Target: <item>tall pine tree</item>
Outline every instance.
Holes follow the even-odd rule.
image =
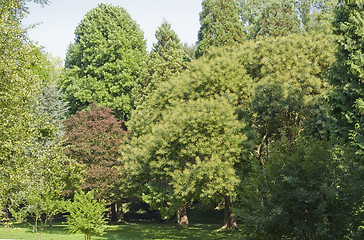
[[[139,105],[146,101],[147,96],[154,90],[157,88],[160,83],[165,82],[174,77],[187,68],[188,63],[192,60],[185,52],[182,45],[180,40],[174,30],[172,29],[171,24],[164,20],[161,25],[157,30],[155,34],[157,41],[158,42],[153,44],[153,47],[147,62],[147,65],[143,74],[143,79],[142,83],[144,85],[136,105]]]
[[[243,42],[244,38],[242,25],[239,19],[238,10],[237,4],[235,0],[204,0],[202,3],[203,9],[200,15],[200,22],[201,26],[198,35],[198,40],[196,53],[196,57],[200,57],[206,53],[210,47],[215,46],[228,46],[241,43]]]

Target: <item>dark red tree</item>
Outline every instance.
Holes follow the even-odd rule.
[[[111,207],[113,218],[120,218],[120,200],[122,197],[120,190],[121,179],[120,172],[121,165],[119,160],[121,156],[119,150],[122,144],[125,132],[122,128],[122,122],[117,119],[112,113],[111,109],[102,106],[98,106],[94,103],[88,111],[79,111],[75,114],[68,117],[65,122],[65,143],[68,147],[65,153],[70,157],[76,160],[83,165],[86,171],[84,184],[82,186],[84,191],[95,190],[97,199],[104,199]]]

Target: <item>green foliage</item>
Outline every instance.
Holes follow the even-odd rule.
[[[145,69],[143,73],[143,87],[141,95],[136,101],[139,103],[137,105],[143,104],[148,96],[152,92],[163,82],[168,82],[171,78],[176,76],[185,69],[186,69],[188,64],[192,59],[184,52],[183,47],[177,35],[173,30],[168,22],[164,21],[161,26],[157,30],[155,35],[157,39],[157,43],[154,44],[146,65]]]
[[[7,191],[5,195],[7,206],[15,220],[22,222],[25,221],[33,227],[33,234],[40,236],[49,220],[56,214],[62,210],[62,195],[68,188],[79,185],[80,179],[76,176],[80,176],[79,170],[73,164],[72,160],[67,158],[63,154],[64,149],[60,145],[62,144],[52,144],[45,146],[41,143],[34,143],[31,147],[27,149],[27,154],[22,160],[17,162],[18,166],[14,166],[10,178],[11,182],[7,182],[5,186]]]
[[[62,192],[67,189],[69,183],[77,185],[75,181],[77,173],[76,169],[71,160],[65,157],[60,143],[53,141],[58,132],[52,123],[46,121],[50,112],[37,111],[44,107],[43,102],[39,102],[37,110],[34,104],[34,99],[41,99],[36,97],[50,78],[51,72],[56,71],[37,47],[31,43],[27,36],[27,30],[21,28],[20,21],[26,12],[25,1],[2,1],[0,24],[0,80],[0,164],[0,204],[2,209],[5,205],[17,220],[25,220],[33,226],[33,235],[40,235],[46,223],[59,209],[58,203],[61,198]],[[36,1],[44,3],[47,1]]]
[[[74,159],[83,166],[86,171],[85,180],[82,187],[83,190],[95,190],[96,198],[106,200],[108,204],[111,202],[117,201],[122,197],[119,188],[121,179],[117,169],[120,167],[119,157],[120,159],[119,149],[123,141],[124,131],[122,128],[122,123],[112,114],[112,110],[105,107],[100,107],[93,103],[89,111],[80,111],[73,115],[69,116],[64,123],[65,127],[64,144],[68,147],[64,154]]]
[[[35,120],[29,105],[32,97],[39,89],[42,80],[33,72],[33,67],[40,62],[40,51],[33,45],[32,45],[26,35],[26,31],[20,27],[20,23],[4,19],[5,17],[2,12],[0,26],[0,40],[1,44],[0,51],[0,131],[0,164],[7,162],[15,153],[19,153],[23,150],[21,150],[34,135],[34,129],[30,127],[31,123]]]
[[[200,14],[200,22],[201,26],[198,35],[198,40],[196,52],[196,57],[200,57],[206,53],[210,47],[215,46],[215,47],[228,46],[239,44],[243,42],[245,38],[243,34],[241,22],[239,20],[237,4],[235,0],[205,0],[201,3],[203,8]]]
[[[68,104],[64,100],[64,95],[58,87],[57,82],[60,76],[62,68],[61,69],[59,59],[52,58],[48,55],[44,55],[42,62],[39,66],[36,66],[36,71],[38,76],[44,79],[44,83],[40,92],[35,95],[33,102],[33,110],[35,115],[38,119],[42,119],[42,123],[40,127],[43,135],[39,139],[47,140],[52,141],[56,139],[59,140],[61,139],[64,133],[63,125],[63,121],[65,118],[68,111]]]
[[[241,65],[235,53],[237,49],[218,49],[212,50],[210,54],[191,63],[187,71],[183,72],[179,77],[173,78],[170,81],[160,85],[148,99],[148,103],[134,111],[128,125],[134,136],[138,137],[151,131],[151,126],[161,120],[161,112],[175,101],[186,100],[207,99],[224,96],[229,99],[230,103],[236,106],[247,106],[251,96],[252,79],[247,74],[245,68],[241,68]]]
[[[69,46],[66,58],[65,65],[66,69],[64,77],[60,84],[65,94],[70,105],[71,114],[75,114],[77,110],[82,110],[88,107],[88,105],[95,101],[101,105],[111,108],[119,119],[127,119],[130,113],[132,106],[132,99],[131,92],[138,85],[142,64],[146,57],[145,42],[143,34],[136,22],[132,19],[125,9],[109,4],[99,4],[98,6],[87,13],[75,30],[75,42]]]
[[[248,41],[243,45],[234,50],[236,65],[231,67],[245,72],[245,78],[250,79],[249,86],[240,94],[247,99],[240,104],[250,111],[247,117],[259,134],[258,139],[257,151],[260,156],[264,148],[268,147],[269,139],[273,137],[279,138],[279,129],[283,128],[291,134],[292,138],[304,128],[308,130],[313,126],[317,126],[313,132],[322,136],[326,135],[327,108],[320,106],[329,87],[325,81],[330,65],[335,61],[334,54],[335,49],[332,35],[323,39],[323,35],[300,35],[292,34],[286,37],[274,38],[275,37],[265,38],[258,41]]]
[[[276,37],[281,36],[286,36],[291,33],[300,33],[301,29],[300,22],[297,15],[294,11],[293,6],[288,0],[283,1],[272,2],[263,6],[262,11],[258,17],[256,24],[256,28],[254,37],[263,36],[272,36]]]
[[[301,138],[293,142],[285,138],[275,142],[270,151],[270,161],[266,162],[264,169],[257,167],[245,182],[245,197],[241,199],[241,203],[239,216],[244,219],[243,224],[248,236],[253,239],[344,239],[349,233],[352,208],[351,191],[347,186],[350,161],[341,152],[341,148],[336,147],[325,141]]]
[[[74,196],[74,202],[68,202],[66,206],[66,211],[68,211],[70,215],[67,218],[68,227],[71,232],[82,232],[85,236],[85,240],[91,240],[91,235],[100,235],[104,233],[106,229],[106,221],[103,216],[106,209],[104,201],[99,202],[94,199],[94,195],[93,191],[86,193],[82,192],[77,192]]]
[[[286,1],[283,1],[293,7],[291,11],[299,16],[300,25],[304,28],[300,31],[310,33],[324,33],[331,34],[332,30],[331,23],[333,19],[333,12],[338,2],[337,0],[306,0],[302,1],[298,0],[290,0]],[[256,32],[257,24],[260,17],[264,10],[268,6],[277,5],[281,4],[281,1],[271,0],[239,0],[238,2],[240,19],[243,23],[245,30],[246,34],[252,38]],[[290,14],[286,15],[290,17]]]
[[[163,216],[172,216],[181,205],[194,200],[214,201],[221,201],[225,195],[234,195],[234,190],[239,181],[235,174],[234,165],[238,160],[241,153],[242,144],[247,140],[243,132],[244,124],[237,120],[234,107],[230,105],[226,99],[220,98],[207,100],[200,99],[184,102],[175,102],[172,106],[161,112],[162,118],[159,122],[153,125],[150,133],[142,135],[128,143],[124,150],[123,159],[125,170],[129,184],[143,193],[142,199],[154,208],[159,210]]]
[[[363,196],[362,192],[363,184],[364,140],[364,133],[363,129],[364,123],[364,106],[363,102],[364,96],[363,70],[364,66],[362,61],[363,55],[363,41],[364,11],[363,1],[342,1],[336,12],[336,18],[334,23],[335,29],[335,33],[340,36],[338,44],[337,60],[333,67],[329,81],[333,88],[329,95],[329,99],[332,110],[331,112],[335,120],[332,125],[333,138],[337,138],[353,146],[350,151],[354,156],[352,162],[352,170],[349,175],[351,180],[350,183],[353,194],[352,199],[353,216],[352,220],[353,226],[352,228],[354,239],[360,239],[364,237],[363,225]]]
[[[323,79],[327,74],[329,66],[334,60],[334,46],[330,38],[323,39],[321,35],[315,36],[291,35],[283,38],[267,38],[262,41],[250,41],[241,46],[233,48],[211,50],[208,54],[191,63],[189,69],[176,78],[170,80],[156,89],[149,99],[148,104],[133,112],[131,120],[128,125],[133,134],[126,154],[125,163],[126,172],[131,171],[133,177],[128,177],[128,184],[131,189],[136,185],[149,184],[144,192],[149,194],[143,198],[151,204],[153,198],[159,204],[172,205],[171,201],[179,199],[170,195],[176,193],[177,186],[185,186],[178,196],[188,196],[184,199],[219,199],[214,193],[218,186],[208,189],[200,186],[208,186],[210,176],[203,176],[208,170],[221,173],[229,173],[228,166],[234,171],[248,167],[247,161],[255,143],[259,156],[263,154],[263,143],[267,147],[269,143],[265,141],[258,146],[262,139],[269,139],[279,134],[279,129],[286,127],[294,140],[296,134],[300,132],[308,120],[312,122],[324,120],[325,114],[324,109],[319,108],[317,102],[322,101],[322,95],[328,88]],[[198,164],[181,168],[182,175],[174,174],[174,178],[178,177],[181,184],[175,184],[172,189],[166,187],[173,181],[169,175],[160,177],[168,182],[160,185],[154,182],[148,183],[148,179],[155,179],[142,169],[150,169],[149,158],[162,164],[164,157],[170,161],[167,165],[175,167],[174,160],[184,156],[179,150],[173,150],[180,139],[187,138],[185,143],[191,142],[195,134],[203,140],[197,129],[186,130],[173,141],[168,138],[172,132],[166,133],[170,126],[176,132],[183,130],[184,122],[171,123],[173,116],[180,111],[188,113],[192,119],[195,113],[187,108],[182,108],[183,104],[190,104],[204,101],[225,99],[225,109],[231,108],[238,113],[237,117],[245,126],[243,132],[248,139],[240,142],[239,164],[223,161],[214,155],[209,156],[210,161],[205,166],[203,160]],[[168,174],[170,168],[163,165],[165,169],[161,167],[160,173]],[[206,145],[197,150],[202,152],[212,147]],[[212,181],[217,183],[225,177],[219,174],[219,178]],[[172,144],[176,145],[166,145],[168,150],[162,151],[162,144]],[[210,137],[206,142],[214,142],[214,137]],[[253,133],[252,126],[258,133],[258,137]],[[229,177],[236,176],[236,173],[230,172]],[[161,133],[155,129],[160,125]],[[193,149],[193,146],[179,148]],[[176,115],[183,121],[184,116]],[[197,192],[187,190],[191,187]],[[207,119],[200,119],[207,123]],[[199,112],[204,112],[202,107]]]
[[[165,215],[173,215],[180,205],[195,199],[206,201],[221,201],[224,193],[234,195],[232,190],[239,181],[234,173],[234,166],[242,151],[247,151],[247,147],[238,147],[240,153],[228,159],[229,151],[225,144],[231,144],[232,150],[235,144],[246,144],[246,135],[250,134],[248,126],[243,132],[227,133],[224,128],[225,124],[230,125],[233,118],[235,122],[231,130],[238,128],[245,128],[244,121],[240,122],[235,114],[237,106],[243,106],[249,98],[250,79],[233,54],[235,49],[223,50],[215,49],[211,54],[192,62],[188,70],[184,72],[178,77],[160,85],[153,93],[148,100],[148,104],[134,111],[128,125],[132,133],[131,139],[127,142],[123,160],[127,177],[127,188],[139,192],[139,187],[145,187],[143,199],[157,208]],[[166,162],[166,166],[150,166],[149,161],[157,161],[161,163]],[[205,173],[208,170],[216,172],[215,177]],[[219,148],[219,130],[223,139]],[[210,184],[210,179],[217,183],[213,188]],[[159,174],[156,179],[150,173],[156,174],[158,169]],[[240,140],[235,141],[234,138],[240,136]],[[163,151],[156,150],[163,147]],[[171,167],[177,167],[176,171]],[[213,144],[212,148],[209,142]]]
[[[364,123],[363,112],[364,86],[363,80],[364,74],[364,67],[362,59],[363,53],[363,38],[364,34],[362,30],[364,25],[364,7],[356,1],[344,1],[337,10],[335,24],[336,30],[336,34],[341,37],[338,43],[339,49],[337,56],[337,61],[332,69],[332,73],[330,77],[330,83],[334,87],[329,97],[333,108],[332,114],[336,119],[334,130],[338,136],[348,139],[349,135],[355,143],[357,143],[358,149],[363,156],[364,142],[364,133],[363,129]]]

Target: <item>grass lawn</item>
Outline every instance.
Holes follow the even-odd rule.
[[[186,229],[179,230],[175,225],[160,223],[130,223],[128,224],[112,225],[108,226],[107,232],[101,236],[93,236],[92,239],[97,240],[118,240],[149,239],[169,240],[170,239],[186,239],[191,240],[195,239],[218,240],[229,240],[242,239],[242,235],[238,232],[222,231],[215,231],[221,226],[217,224],[195,224]],[[85,238],[82,234],[70,234],[65,225],[57,224],[52,228],[46,228],[40,237],[41,240],[81,240]],[[0,227],[0,239],[33,239],[32,229],[28,225],[22,224],[16,224],[9,227]]]

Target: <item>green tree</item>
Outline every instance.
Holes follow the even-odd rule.
[[[111,109],[104,107],[99,107],[94,103],[88,111],[79,111],[75,114],[68,117],[64,123],[65,125],[65,145],[70,147],[65,151],[66,155],[74,159],[83,166],[86,171],[85,180],[82,186],[82,190],[86,191],[95,190],[95,199],[103,199],[108,204],[112,205],[112,214],[120,213],[120,201],[123,196],[119,189],[121,180],[119,172],[120,164],[119,160],[120,156],[119,149],[122,143],[125,132],[122,128],[122,124],[112,113]],[[121,215],[112,217],[120,219]],[[116,205],[119,209],[115,209]]]
[[[85,236],[85,240],[91,240],[92,235],[100,235],[104,233],[106,229],[106,221],[103,215],[106,209],[104,201],[96,201],[94,198],[94,194],[92,190],[87,193],[80,191],[75,194],[73,202],[67,202],[65,209],[70,214],[67,218],[68,227],[71,232],[82,232]]]
[[[33,70],[35,66],[39,64],[41,60],[41,54],[38,48],[31,43],[27,36],[27,30],[22,28],[20,22],[25,13],[24,5],[26,1],[17,1],[5,0],[1,1],[0,16],[0,183],[2,187],[0,190],[0,205],[3,206],[3,201],[7,201],[7,194],[16,182],[11,176],[21,176],[24,172],[20,169],[22,165],[21,163],[24,159],[25,151],[38,132],[33,123],[37,121],[30,106],[33,96],[40,88],[42,81]]]
[[[364,87],[363,79],[364,75],[363,69],[364,65],[362,58],[363,54],[363,38],[364,34],[362,30],[364,25],[364,2],[352,0],[350,1],[341,1],[336,12],[336,18],[334,23],[335,29],[335,33],[340,36],[338,43],[338,47],[337,60],[333,67],[329,81],[333,88],[329,95],[329,99],[332,110],[332,114],[335,120],[332,125],[332,131],[334,136],[340,139],[339,143],[343,145],[341,141],[354,146],[351,150],[356,156],[352,162],[351,170],[349,175],[351,188],[354,193],[351,200],[353,212],[351,216],[355,216],[352,220],[352,228],[354,239],[359,239],[363,238],[364,234],[363,228],[364,224],[362,220],[364,215],[362,187],[364,183],[362,178],[364,169],[363,165],[364,157]]]
[[[119,119],[128,119],[132,106],[132,99],[131,92],[138,84],[143,61],[145,60],[146,52],[146,45],[143,33],[138,25],[130,16],[125,9],[109,4],[99,4],[98,6],[87,13],[75,30],[75,42],[69,46],[65,62],[65,75],[60,84],[70,105],[70,113],[73,114],[78,110],[82,110],[88,107],[91,103],[95,101],[101,105],[111,108]]]
[[[301,26],[303,27],[302,31],[310,33],[326,33],[331,34],[332,32],[331,21],[332,23],[334,9],[339,1],[335,0],[289,0],[285,2],[291,4],[293,12],[297,14],[299,18]],[[256,31],[256,26],[259,17],[262,13],[264,8],[267,8],[267,6],[280,4],[280,1],[272,0],[238,0],[239,12],[240,18],[244,26],[244,30],[249,37],[252,38]]]
[[[270,3],[264,5],[260,14],[257,19],[255,32],[254,37],[261,36],[274,36],[276,37],[281,36],[285,36],[291,33],[297,33],[301,32],[301,28],[300,23],[298,16],[294,11],[293,3],[292,5],[288,0],[283,1],[274,1]]]
[[[25,1],[2,1],[0,13],[0,82],[0,171],[0,202],[1,208],[6,207],[12,212],[13,216],[21,220],[29,218],[34,218],[33,233],[39,237],[45,225],[45,222],[59,210],[58,205],[62,193],[70,185],[75,183],[73,177],[77,180],[76,167],[72,165],[72,161],[64,156],[61,143],[55,142],[48,144],[58,134],[56,129],[44,119],[49,118],[34,108],[34,100],[41,90],[49,76],[49,71],[53,71],[51,66],[45,61],[46,57],[27,37],[27,30],[21,27],[21,20],[26,12]],[[42,67],[46,65],[50,67],[47,71]],[[46,3],[46,1],[35,1],[41,3]]]
[[[10,211],[13,217],[19,222],[26,221],[33,229],[33,233],[38,239],[46,226],[54,216],[62,211],[62,200],[64,192],[76,186],[80,185],[80,168],[75,164],[73,160],[68,158],[64,154],[64,149],[61,142],[46,145],[42,142],[35,141],[32,145],[27,148],[26,154],[22,159],[17,161],[18,166],[13,166],[12,174],[18,174],[10,177],[12,182],[4,185],[7,191],[3,197],[6,198],[6,206]]]
[[[364,146],[364,133],[363,129],[364,123],[363,117],[364,111],[364,87],[363,80],[364,74],[363,67],[364,65],[361,59],[363,54],[363,46],[362,41],[363,33],[361,30],[364,23],[364,7],[360,1],[343,1],[337,11],[335,24],[336,30],[336,34],[341,37],[338,43],[339,47],[337,57],[337,61],[333,67],[331,76],[329,80],[333,88],[330,98],[333,109],[333,114],[337,120],[335,124],[336,127],[335,132],[345,139],[351,135],[363,150]]]
[[[68,112],[68,103],[64,99],[64,95],[57,85],[59,79],[62,71],[61,60],[50,56],[45,54],[41,63],[36,68],[37,75],[43,79],[44,83],[42,87],[41,91],[36,94],[33,101],[33,110],[37,118],[43,118],[43,125],[52,125],[57,129],[53,133],[58,135],[53,137],[46,134],[46,138],[47,137],[52,140],[56,139],[61,140],[64,133],[63,122],[65,119]]]
[[[243,34],[242,24],[239,19],[238,12],[237,4],[235,0],[205,0],[201,3],[203,8],[200,14],[200,22],[201,26],[198,35],[198,39],[196,53],[196,57],[200,57],[206,53],[210,47],[215,46],[215,47],[222,46],[229,46],[242,43],[245,38]]]
[[[198,111],[207,115],[206,111],[211,111],[211,117],[215,116],[214,111],[208,109],[209,104],[216,113],[220,113],[216,101],[222,101],[227,105],[223,108],[234,112],[238,106],[246,106],[250,95],[251,79],[247,76],[245,68],[241,67],[234,54],[236,49],[222,50],[217,49],[210,52],[211,54],[192,62],[188,70],[182,73],[179,77],[173,78],[169,81],[162,84],[151,95],[146,105],[135,110],[130,121],[128,122],[128,126],[131,131],[130,139],[127,141],[123,161],[125,165],[126,182],[126,188],[137,194],[141,192],[137,188],[145,185],[147,181],[151,181],[149,174],[145,175],[144,168],[149,169],[145,163],[145,159],[153,160],[154,153],[149,151],[154,143],[148,140],[151,137],[155,136],[154,130],[157,126],[168,129],[166,133],[172,136],[186,139],[183,144],[189,144],[187,138],[193,138],[193,132],[204,140],[208,138],[203,131],[198,129],[197,123],[205,121],[208,128],[212,128],[212,118],[198,119]],[[165,189],[158,185],[154,188],[150,185],[147,189],[148,195],[143,198],[162,212],[162,214],[171,216],[178,209],[179,203],[189,203],[192,195],[186,192],[181,202],[173,202],[182,199],[172,192],[173,186]],[[210,192],[202,186],[207,182],[208,176],[204,176],[200,183],[197,178],[204,171],[197,170],[189,176],[187,171],[185,177],[180,177],[181,181],[185,179],[189,179],[187,183],[179,184],[181,186],[188,184],[196,186],[196,193],[192,196],[196,199],[201,198],[220,201],[229,200],[229,196],[215,195],[218,187],[214,188],[207,184],[211,189],[210,194],[205,194],[198,195],[202,187],[206,192]],[[211,170],[216,171],[218,182],[224,177],[235,179],[233,163],[221,159],[221,152],[216,155],[207,155],[210,160],[198,165],[198,169],[208,168],[211,162]],[[187,116],[180,116],[185,110],[197,121],[187,128],[188,124]],[[159,169],[161,175],[167,182],[171,181],[168,168],[163,174],[163,169]],[[172,123],[168,122],[168,115],[177,114],[181,122],[176,119]],[[184,133],[179,132],[177,124],[186,125],[186,129]],[[205,151],[202,145],[195,148],[194,152]],[[170,161],[182,156],[176,149],[176,157],[170,157]],[[218,134],[214,134],[211,141],[218,141]],[[248,126],[243,135],[249,135]],[[162,205],[172,201],[173,205]],[[220,120],[228,121],[231,117]],[[246,151],[248,147],[244,147],[242,151]],[[226,220],[226,224],[234,221]],[[192,162],[196,157],[190,157]],[[237,122],[238,126],[244,122]],[[221,122],[222,126],[228,122]],[[166,158],[170,155],[161,155]],[[143,146],[148,143],[148,148]],[[184,171],[182,166],[179,171]],[[236,184],[231,184],[230,189]],[[158,199],[164,200],[158,203]],[[198,109],[195,113],[193,109]],[[235,194],[231,194],[232,199]],[[186,131],[189,129],[194,132]]]
[[[134,182],[135,186],[142,194],[141,198],[153,208],[159,210],[163,216],[170,217],[178,211],[178,224],[187,225],[188,221],[185,211],[185,207],[194,200],[213,201],[221,202],[228,198],[235,196],[235,189],[240,180],[235,176],[234,164],[239,160],[242,144],[247,140],[243,132],[244,124],[238,120],[234,112],[235,108],[224,98],[218,98],[208,100],[200,99],[184,102],[177,102],[161,113],[163,119],[153,126],[150,134],[145,134],[133,140],[132,144],[126,145],[124,152],[125,171],[127,175],[127,183]]]
[[[254,82],[250,104],[253,118],[254,126],[259,135],[259,143],[256,150],[259,156],[269,156],[269,142],[280,138],[280,129],[284,128],[293,140],[304,129],[308,131],[312,126],[307,125],[310,122],[317,126],[316,133],[325,134],[325,122],[328,121],[327,117],[326,108],[320,106],[324,99],[324,94],[328,92],[329,87],[325,80],[331,65],[335,61],[334,54],[335,49],[333,36],[326,36],[325,40],[322,35],[297,35],[293,34],[286,37],[275,38],[271,37],[260,41],[249,41],[241,47],[238,53],[242,64],[247,70],[248,75],[252,78]]]
[[[171,27],[171,24],[165,21],[164,21],[160,27],[159,26],[155,34],[158,43],[154,43],[143,74],[143,85],[145,85],[142,90],[142,94],[137,101],[141,104],[150,93],[157,88],[160,83],[168,81],[172,78],[176,76],[185,69],[186,69],[188,64],[191,60],[189,56],[183,51],[183,47],[177,35]]]
[[[240,210],[236,213],[242,220],[242,228],[250,239],[346,239],[350,234],[352,199],[352,192],[347,186],[347,177],[349,162],[342,150],[331,143],[324,140],[319,140],[311,138],[305,138],[301,136],[293,142],[284,137],[273,144],[270,153],[270,160],[265,165],[264,170],[257,166],[256,171],[252,171],[244,182],[244,196],[240,200]]]

